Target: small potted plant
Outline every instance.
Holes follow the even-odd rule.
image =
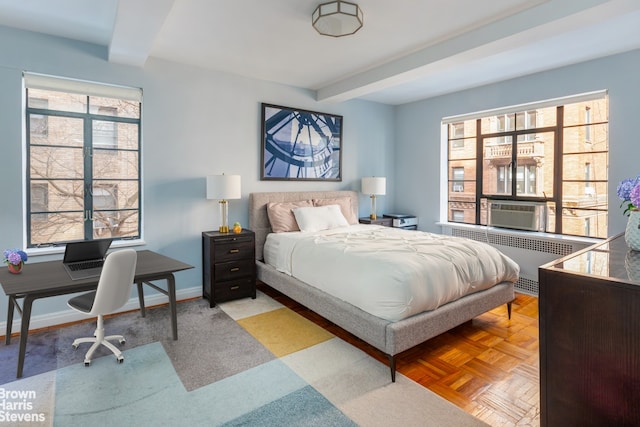
[[[6,249],[3,254],[5,259],[4,260],[8,267],[9,272],[16,274],[20,273],[24,264],[28,259],[27,255],[24,251],[17,249]]]

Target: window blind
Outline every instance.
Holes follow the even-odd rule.
[[[474,120],[486,117],[501,115],[525,111],[545,108],[605,98],[607,95],[607,90],[599,90],[580,94],[523,104],[510,106],[470,113],[459,115],[445,117],[441,120],[443,124],[448,124],[470,120]]]
[[[23,72],[25,88],[29,88],[65,92],[86,95],[121,99],[142,102],[142,88],[137,88],[107,84],[75,79],[47,75],[27,72]]]

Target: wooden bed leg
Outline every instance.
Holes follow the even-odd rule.
[[[511,319],[512,303],[513,302],[509,302],[507,303],[508,319]]]
[[[392,382],[395,382],[396,366],[395,357],[390,355],[389,358],[389,362],[391,374],[391,378]]]

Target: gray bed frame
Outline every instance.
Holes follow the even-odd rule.
[[[509,319],[511,315],[511,303],[514,298],[514,284],[510,282],[499,283],[489,289],[471,294],[442,306],[435,310],[421,313],[397,322],[391,322],[372,315],[344,301],[279,271],[263,262],[263,248],[267,236],[271,231],[266,207],[269,202],[285,202],[302,200],[347,197],[351,199],[351,207],[358,218],[358,193],[353,191],[313,191],[311,192],[273,192],[251,193],[249,200],[249,228],[255,232],[257,276],[259,280],[315,312],[381,351],[388,356],[391,373],[391,381],[395,382],[396,363],[395,356],[400,353],[432,338],[502,304],[507,304]]]

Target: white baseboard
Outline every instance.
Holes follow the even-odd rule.
[[[88,319],[88,317],[72,309],[41,315],[32,316],[29,329],[33,330]],[[176,297],[177,301],[198,297],[202,295],[202,288],[200,286],[176,290]],[[148,307],[161,304],[168,303],[168,297],[159,293],[155,293],[150,295],[145,295],[145,306]],[[139,309],[138,297],[136,293],[136,296],[130,299],[117,313]],[[12,329],[12,333],[20,332],[21,322],[16,310]],[[0,323],[0,335],[6,335],[6,320]]]

